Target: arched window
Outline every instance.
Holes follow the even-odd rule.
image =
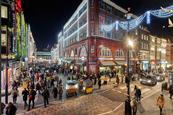
[[[109,57],[112,56],[112,53],[110,49],[105,47],[103,47],[102,49],[101,47],[100,56],[104,56],[105,58],[105,56]]]
[[[124,53],[122,49],[117,49],[115,55],[115,57],[121,58],[119,57],[124,57]]]

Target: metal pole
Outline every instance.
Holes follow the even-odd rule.
[[[1,65],[1,17],[0,17],[0,65],[1,65],[1,67],[0,67],[0,72],[2,70],[2,65]],[[1,96],[1,78],[2,76],[1,76],[1,73],[0,73],[0,96]],[[1,0],[0,0],[0,16],[1,16]],[[0,105],[2,101],[1,101],[1,99],[0,99]],[[0,113],[2,110],[1,110],[1,107],[0,107]],[[1,106],[1,105],[0,106]]]
[[[130,82],[129,67],[129,63],[130,59],[129,54],[129,46],[128,44],[127,51],[127,74],[126,78],[127,90],[127,98],[125,102],[125,115],[131,115],[131,109],[130,100],[131,102],[130,97]],[[127,20],[128,24],[127,27],[128,25],[127,34],[127,38],[129,35],[129,29],[130,25],[129,24],[130,17],[129,14],[130,16],[129,12],[130,14],[130,9],[128,8],[127,18],[128,22]]]
[[[8,70],[9,66],[8,59],[8,42],[9,36],[8,25],[9,23],[7,23],[6,31],[7,35],[7,39],[6,48],[6,81],[5,94],[5,103],[8,104]],[[8,10],[8,19],[9,17],[9,8]],[[9,22],[9,18],[8,21]]]
[[[129,48],[128,46],[127,53],[127,71],[128,79],[127,86],[128,90],[127,88],[128,99],[130,100],[130,80],[129,69],[130,59],[129,52]]]

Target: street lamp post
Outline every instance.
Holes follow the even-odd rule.
[[[1,0],[0,1],[0,72],[2,68],[1,61]],[[0,97],[1,95],[1,73],[0,75]],[[0,105],[1,103],[1,98],[0,100]],[[1,111],[1,106],[0,108],[0,113]]]
[[[127,74],[126,78],[127,90],[127,99],[125,101],[125,115],[131,115],[131,109],[130,100],[131,102],[130,95],[130,80],[129,69],[129,65],[130,59],[129,54],[130,46],[134,45],[133,44],[133,43],[129,38],[128,40],[127,55]],[[127,26],[128,26],[127,34],[127,38],[129,35],[129,27],[130,29],[129,21],[131,18],[132,14],[130,12],[130,8],[128,8],[128,11],[126,15],[128,24]]]

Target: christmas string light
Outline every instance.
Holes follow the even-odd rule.
[[[146,12],[147,16],[147,24],[150,24],[151,20],[150,22],[151,18],[150,15],[151,17],[150,12],[151,11],[148,11]]]
[[[167,18],[173,16],[173,5],[171,6],[169,6],[164,9],[168,10],[166,11],[162,9],[156,10],[151,10],[146,12],[142,15],[138,17],[135,19],[133,19],[129,21],[115,21],[114,23],[107,25],[103,25],[102,24],[101,29],[107,32],[109,32],[113,30],[114,26],[116,26],[115,28],[117,31],[119,27],[124,30],[128,31],[133,29],[137,27],[142,23],[145,18],[146,18],[146,23],[149,24],[151,23],[151,15],[152,15],[159,18]]]
[[[116,24],[116,32],[118,29],[119,25],[119,21],[116,21],[115,26]]]

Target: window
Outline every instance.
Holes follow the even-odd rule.
[[[1,37],[1,44],[2,46],[6,46],[7,44],[7,35],[6,30],[7,32],[6,27],[7,26],[3,26],[2,28]]]
[[[92,10],[91,15],[91,21],[94,21],[94,12]]]
[[[105,22],[105,24],[112,24],[112,17],[106,17]],[[112,38],[112,30],[111,32],[107,32],[105,37],[110,38]]]
[[[141,39],[143,40],[144,39],[144,35],[142,33],[141,35]]]
[[[124,57],[124,53],[122,49],[117,49],[116,52],[115,57],[120,58]]]
[[[110,13],[112,12],[112,7],[107,5],[106,6],[106,11]]]
[[[105,22],[105,16],[100,14],[99,17],[99,26],[100,36],[104,36],[104,32],[101,28],[101,27]]]
[[[1,6],[1,17],[4,18],[8,18],[8,10],[7,6]]]
[[[99,3],[100,8],[104,10],[105,10],[105,3],[101,1]]]
[[[87,5],[86,3],[83,7],[84,8],[80,8],[82,9],[79,11],[79,16],[87,9]]]
[[[104,56],[107,57],[112,56],[111,50],[109,48],[103,47],[102,49],[101,47],[100,56]]]
[[[94,6],[94,0],[91,0],[90,4],[91,2],[91,6]]]

